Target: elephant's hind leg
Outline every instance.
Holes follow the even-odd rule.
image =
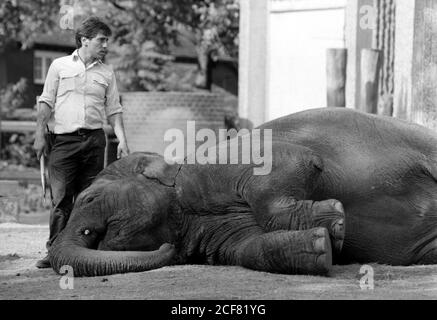
[[[315,228],[310,230],[298,231],[276,231],[258,235],[253,238],[247,240],[239,246],[237,256],[237,264],[252,269],[276,273],[297,274],[327,275],[331,269],[332,265],[332,253],[331,244],[328,232],[326,228]]]

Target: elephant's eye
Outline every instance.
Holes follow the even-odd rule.
[[[87,229],[83,231],[84,236],[85,235],[88,235],[92,232],[88,229]]]
[[[94,197],[90,197],[86,199],[85,200],[84,202],[86,203],[89,203],[93,201],[94,199]]]

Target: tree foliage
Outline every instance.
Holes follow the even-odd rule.
[[[192,1],[191,8],[186,15],[181,17],[180,23],[189,26],[196,36],[196,43],[201,46],[207,47],[214,50],[217,50],[220,55],[236,58],[238,57],[238,44],[239,22],[239,6],[237,0],[206,0],[202,1]]]
[[[200,69],[200,79],[197,83],[199,87],[205,87],[207,62],[210,57],[215,58],[222,56],[237,58],[238,54],[239,9],[238,0],[187,0],[123,1],[111,0],[112,8],[101,8],[97,11],[105,15],[115,31],[114,39],[119,45],[115,52],[124,63],[116,63],[122,81],[129,89],[160,90],[166,90],[165,73],[163,69],[167,62],[171,60],[169,56],[169,49],[172,44],[178,45],[180,34],[190,35],[190,40],[196,48]]]
[[[193,34],[193,40],[196,45],[214,45],[218,47],[224,47],[224,54],[236,58],[238,53],[239,1],[235,0],[155,0],[151,1],[137,0],[128,1],[112,0],[110,2],[116,10],[108,10],[107,14],[117,31],[116,38],[132,41],[140,36],[155,43],[165,51],[172,42],[177,42],[179,30],[184,27]]]
[[[223,56],[238,58],[238,25],[239,15],[238,0],[87,0],[7,0],[0,3],[0,52],[10,40],[20,41],[24,47],[31,45],[36,34],[56,32],[60,30],[60,21],[63,17],[63,9],[67,6],[72,8],[76,25],[84,17],[92,14],[102,17],[112,28],[114,44],[111,48],[111,58],[125,88],[131,90],[165,90],[165,66],[171,60],[170,49],[173,44],[178,44],[181,31],[189,34],[198,54],[201,72],[205,72],[205,58]]]
[[[5,87],[0,89],[0,114],[2,114],[2,117],[9,118],[13,113],[17,109],[22,107],[27,97],[27,91],[28,87],[27,80],[28,79],[22,78],[15,84],[9,84]]]
[[[43,33],[51,33],[56,27],[58,14],[60,10],[59,1],[51,0],[7,0],[0,2],[0,52],[12,41],[18,41],[22,43],[23,49],[31,46],[37,35]]]

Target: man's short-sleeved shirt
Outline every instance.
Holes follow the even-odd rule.
[[[103,63],[99,60],[86,67],[80,58],[77,50],[71,55],[59,58],[53,61],[48,71],[42,94],[38,101],[47,103],[52,109],[54,120],[54,132],[57,134],[73,132],[80,128],[95,129],[103,128],[103,124],[107,117],[122,112],[116,81],[115,75],[111,67]]]

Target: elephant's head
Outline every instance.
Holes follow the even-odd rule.
[[[49,250],[49,256],[54,270],[58,272],[62,266],[67,265],[72,267],[76,276],[93,276],[150,270],[174,263],[176,256],[176,248],[170,243],[175,243],[177,235],[171,225],[172,214],[177,208],[174,184],[180,165],[167,165],[161,156],[149,153],[135,153],[112,164],[102,171],[90,186],[78,196],[66,227],[57,238]]]

